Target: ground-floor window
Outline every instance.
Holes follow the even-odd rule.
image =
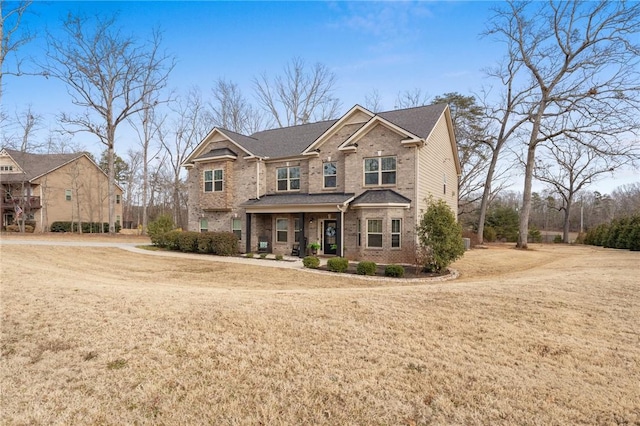
[[[281,219],[276,219],[276,241],[279,242],[284,243],[288,242],[288,219],[280,218]]]
[[[235,218],[233,218],[232,221],[232,231],[236,236],[240,241],[241,237],[241,219]]]
[[[382,248],[383,236],[383,228],[381,219],[367,219],[367,248]]]
[[[361,245],[361,221],[359,218],[357,221],[357,246],[360,247]]]
[[[392,219],[391,222],[391,247],[394,248],[400,248],[401,246],[401,219]]]
[[[208,230],[208,220],[203,218],[203,219],[200,220],[200,232],[207,232]]]

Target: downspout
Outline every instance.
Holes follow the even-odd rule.
[[[347,200],[343,203],[336,206],[340,212],[340,253],[339,252],[340,257],[344,257],[344,214],[349,208],[349,203],[356,197],[354,196]]]

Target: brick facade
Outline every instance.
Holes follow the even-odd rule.
[[[294,242],[294,222],[304,214],[304,237],[306,242],[323,241],[323,221],[342,219],[343,235],[341,247],[345,257],[354,260],[372,260],[379,263],[413,263],[415,259],[416,229],[424,204],[422,199],[431,194],[436,198],[445,197],[450,204],[457,201],[457,194],[437,194],[435,189],[443,187],[441,182],[423,182],[427,175],[437,177],[445,175],[457,192],[457,154],[453,148],[450,127],[437,125],[450,117],[441,111],[426,139],[407,145],[408,134],[381,120],[369,123],[373,115],[357,106],[348,114],[327,130],[325,134],[317,134],[318,143],[304,145],[302,149],[285,158],[273,158],[255,155],[222,132],[214,132],[197,147],[188,160],[189,229],[198,231],[201,219],[207,219],[209,231],[230,231],[232,219],[239,219],[242,225],[241,249],[245,251],[247,236],[251,241],[250,251],[257,251],[259,239],[267,238],[270,252],[289,255]],[[315,194],[345,194],[345,200],[353,195],[352,199],[368,190],[391,190],[410,201],[402,205],[315,205],[312,200]],[[395,157],[395,184],[365,185],[364,162],[366,158]],[[246,202],[264,197],[277,201],[279,194],[308,194],[310,201],[294,205],[274,205],[268,210],[247,207]],[[300,167],[300,189],[293,191],[277,191],[277,169],[282,167]],[[204,170],[224,169],[224,188],[221,192],[204,193]],[[381,220],[376,225],[382,224],[382,248],[367,247],[367,220]],[[336,162],[336,187],[324,188],[324,162]],[[280,218],[288,220],[287,242],[277,242],[276,220]],[[237,153],[236,158],[206,158],[205,152],[227,148]],[[391,247],[392,220],[400,220],[401,231],[393,237],[400,247]],[[249,216],[251,224],[250,235],[246,235]],[[280,130],[293,132],[299,129],[291,128]],[[358,244],[358,222],[361,227]],[[447,156],[454,161],[442,161]]]

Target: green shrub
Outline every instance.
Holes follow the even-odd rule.
[[[542,235],[535,225],[531,225],[528,232],[528,238],[529,242],[537,243],[541,243],[542,241]]]
[[[197,249],[199,253],[205,254],[209,254],[213,253],[213,242],[214,238],[213,233],[209,232],[202,232],[197,234]]]
[[[563,238],[560,234],[554,236],[553,243],[561,243],[563,242]]]
[[[13,225],[8,225],[5,227],[7,232],[20,232],[20,225],[16,224],[11,224]],[[25,233],[33,233],[34,231],[34,227],[30,225],[25,224],[24,229],[25,229]]]
[[[147,234],[150,238],[153,245],[157,245],[163,247],[160,240],[164,237],[162,236],[175,228],[175,226],[172,217],[168,214],[164,214],[159,216],[156,220],[149,223],[147,227]]]
[[[462,229],[450,207],[442,200],[434,201],[431,197],[428,201],[428,207],[421,220],[418,230],[418,234],[421,246],[425,255],[422,259],[423,270],[430,272],[443,272],[454,261],[463,255],[465,251],[462,236]]]
[[[254,257],[254,253],[250,252],[248,253],[246,253],[246,257],[248,258],[252,258]]]
[[[384,272],[385,276],[390,277],[397,277],[399,278],[404,276],[404,267],[401,265],[390,264],[392,265],[387,265]]]
[[[304,267],[312,269],[318,269],[320,265],[320,261],[318,257],[312,256],[307,256],[303,258],[303,263]]]
[[[496,206],[489,211],[486,220],[486,226],[491,227],[496,233],[495,239],[501,240],[505,240],[509,242],[514,242],[518,240],[519,224],[519,218],[518,213],[514,208],[506,206]]]
[[[334,258],[330,258],[327,262],[327,267],[330,271],[337,272],[341,273],[344,272],[348,269],[349,264],[347,259],[345,258],[340,257],[336,257]]]
[[[486,226],[484,229],[483,234],[483,238],[485,242],[492,242],[496,241],[497,235],[496,230],[490,226]]]
[[[179,233],[177,240],[178,248],[181,252],[189,253],[193,253],[198,251],[198,235],[199,233],[191,231],[184,231]]]
[[[283,260],[283,255],[281,254],[276,254],[275,256],[275,260],[278,261]]]
[[[369,261],[362,261],[357,264],[357,274],[362,275],[375,275],[376,273],[377,266],[375,262]]]
[[[238,238],[234,233],[230,232],[213,232],[212,253],[221,256],[232,256],[237,255],[239,251],[238,246]]]
[[[180,246],[179,245],[179,237],[182,231],[178,230],[172,230],[160,236],[160,240],[162,244],[159,246],[166,248],[170,250],[179,250]]]
[[[50,232],[78,232],[79,225],[77,222],[73,223],[69,221],[54,221],[49,228]],[[109,223],[93,222],[83,222],[81,228],[83,233],[109,233]],[[115,232],[119,232],[121,228],[119,222],[116,222],[115,227]]]
[[[261,259],[265,259],[267,257],[267,253],[262,253],[259,255]]]

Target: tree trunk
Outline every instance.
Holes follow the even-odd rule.
[[[565,209],[564,212],[563,235],[563,242],[565,243],[569,243],[570,219],[571,210],[572,202],[571,198],[569,198],[566,203]]]
[[[108,181],[108,205],[109,233],[113,235],[115,232],[115,184],[114,149],[113,138],[108,147]]]
[[[484,187],[480,210],[480,214],[478,224],[477,236],[479,245],[484,243],[483,236],[484,228],[488,206],[490,195],[491,197],[491,185],[497,164],[498,156],[495,148],[494,150],[493,148],[491,162],[487,174]]]
[[[531,210],[532,189],[533,173],[535,158],[536,143],[531,142],[527,152],[527,160],[525,170],[525,176],[522,205],[520,211],[519,233],[517,245],[518,248],[527,249],[528,247],[528,223]],[[532,139],[536,138],[532,133]]]

